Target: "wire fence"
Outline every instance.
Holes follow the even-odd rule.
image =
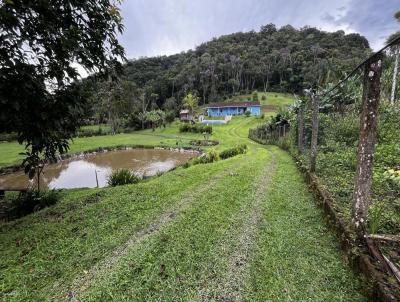
[[[309,172],[317,176],[334,198],[336,210],[352,227],[359,240],[365,243],[372,256],[383,263],[385,269],[400,281],[400,235],[400,93],[395,91],[395,87],[400,88],[400,80],[392,75],[396,72],[396,56],[400,47],[399,37],[361,63],[336,85],[331,85],[323,89],[310,89],[286,112],[281,112],[265,124],[249,131],[249,138],[264,144],[276,144],[290,151],[307,167]]]

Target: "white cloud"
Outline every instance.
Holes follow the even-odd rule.
[[[329,31],[335,31],[341,29],[347,32],[359,32],[367,36],[374,48],[381,46],[384,38],[396,29],[392,16],[396,7],[398,7],[397,0],[342,0],[330,1],[322,0],[318,1],[312,0],[287,0],[283,3],[279,0],[135,0],[124,0],[122,8],[122,12],[126,29],[121,38],[121,43],[125,46],[128,57],[152,56],[176,53],[192,48],[214,37],[239,31],[258,30],[262,24],[274,23],[278,26],[290,24],[296,27],[308,25]]]

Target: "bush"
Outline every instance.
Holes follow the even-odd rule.
[[[265,101],[266,100],[266,96],[264,95],[262,95],[261,100]]]
[[[89,137],[96,136],[107,135],[111,134],[111,131],[107,129],[103,129],[100,125],[97,129],[93,129],[89,128],[90,129],[81,128],[77,131],[76,136],[77,137]]]
[[[174,122],[175,118],[176,115],[174,111],[167,111],[165,116],[165,120],[167,123],[171,123]]]
[[[0,141],[6,141],[8,142],[15,141],[19,138],[18,137],[17,133],[11,132],[13,133],[0,133]]]
[[[251,112],[248,110],[245,111],[245,116],[248,117],[251,115]]]
[[[22,192],[17,195],[16,194],[16,198],[9,200],[7,206],[6,215],[10,218],[19,218],[57,203],[60,197],[58,191],[52,190],[42,192],[34,191]]]
[[[112,187],[122,185],[138,183],[141,179],[130,170],[128,169],[117,169],[112,172],[109,176],[107,180],[108,185]]]
[[[247,149],[247,145],[245,144],[241,144],[243,145],[239,145],[233,148],[230,148],[222,151],[219,155],[219,156],[221,159],[225,159],[236,156],[237,155],[246,153]]]
[[[195,158],[191,163],[194,165],[198,164],[202,164],[211,163],[219,160],[219,156],[217,151],[214,149],[212,148],[208,150],[207,153],[202,156]]]
[[[207,163],[211,163],[217,161],[218,161],[219,157],[218,153],[214,148],[210,148],[212,149],[209,149],[205,157],[206,157]]]
[[[258,102],[259,101],[258,96],[258,92],[256,91],[255,90],[252,94],[252,101],[254,102]]]
[[[192,125],[190,124],[184,123],[180,125],[179,130],[181,132],[203,133],[213,134],[212,133],[212,126],[208,125],[200,124],[196,124]]]

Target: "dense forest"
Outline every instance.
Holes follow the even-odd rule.
[[[143,115],[148,111],[159,109],[174,111],[181,107],[183,98],[190,92],[198,96],[200,105],[256,90],[265,91],[301,92],[305,88],[336,81],[343,76],[343,71],[349,70],[356,65],[371,52],[367,39],[357,34],[346,34],[342,31],[330,33],[309,27],[297,29],[289,25],[278,28],[272,24],[261,27],[260,31],[240,32],[219,37],[200,45],[193,50],[174,55],[130,60],[123,66],[123,74],[118,81],[95,82],[94,87],[91,80],[89,86],[94,92],[90,106],[92,116],[96,115],[98,120],[107,119],[119,120],[126,112],[135,113],[131,117],[133,126],[140,124],[139,112]]]

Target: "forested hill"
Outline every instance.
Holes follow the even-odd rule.
[[[259,32],[236,33],[219,37],[200,45],[194,50],[175,55],[131,60],[125,66],[125,79],[135,82],[138,86],[144,88],[148,95],[152,94],[160,108],[168,98],[174,97],[174,101],[182,99],[188,91],[195,91],[200,98],[200,103],[215,101],[218,97],[229,96],[245,91],[260,90],[269,90],[297,92],[311,85],[335,82],[340,77],[363,59],[371,51],[367,39],[359,34],[345,34],[342,30],[331,33],[308,27],[296,29],[289,25],[277,29],[272,23],[262,27]]]

